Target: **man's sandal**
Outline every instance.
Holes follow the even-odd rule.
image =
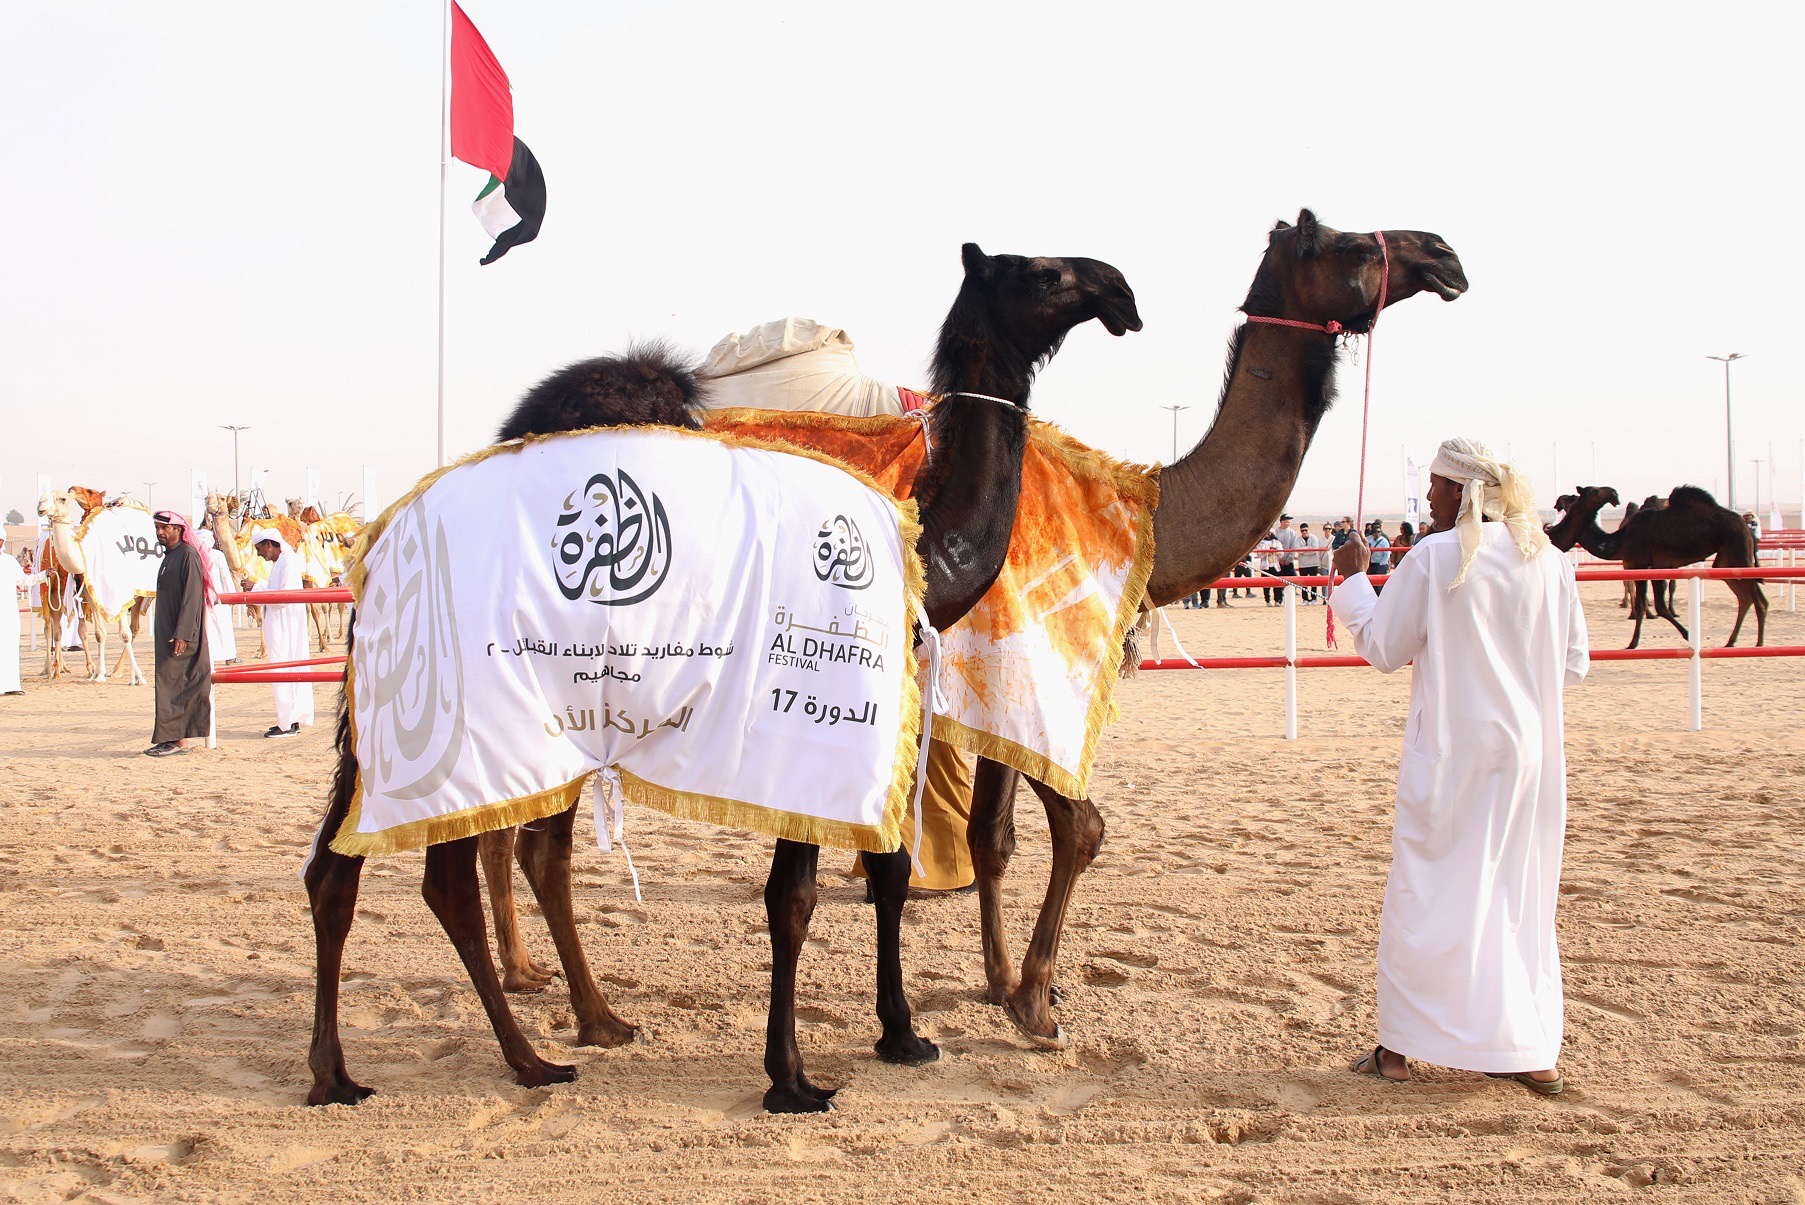
[[[1364,1056],[1354,1065],[1353,1070],[1359,1074],[1372,1076],[1388,1083],[1409,1083],[1409,1077],[1392,1077],[1384,1073],[1382,1056],[1386,1051],[1383,1045],[1376,1046],[1371,1053]]]
[[[1542,1096],[1555,1096],[1561,1094],[1565,1087],[1564,1076],[1558,1074],[1554,1080],[1544,1081],[1535,1079],[1530,1072],[1521,1073],[1488,1073],[1489,1078],[1510,1080],[1520,1084]]]

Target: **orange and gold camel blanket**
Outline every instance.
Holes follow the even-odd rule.
[[[1068,796],[1084,797],[1102,730],[1116,717],[1113,696],[1128,628],[1134,623],[1152,566],[1152,514],[1158,498],[1157,472],[1121,462],[1074,439],[1053,424],[1030,418],[1020,502],[1003,571],[974,609],[940,637],[944,662],[939,685],[948,707],[933,720],[935,737],[1030,775]],[[819,451],[860,469],[899,499],[910,497],[926,448],[922,423],[911,417],[855,417],[743,409],[713,411],[708,426]]]

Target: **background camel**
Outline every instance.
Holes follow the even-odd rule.
[[[1228,369],[1215,421],[1199,445],[1160,473],[1160,498],[1154,515],[1155,547],[1146,605],[1159,606],[1182,598],[1223,576],[1266,534],[1286,503],[1319,422],[1332,401],[1337,337],[1323,328],[1332,321],[1353,334],[1371,330],[1382,294],[1388,306],[1428,290],[1450,301],[1468,288],[1459,259],[1439,236],[1417,231],[1385,231],[1389,273],[1375,235],[1336,232],[1304,209],[1295,227],[1282,221],[1275,227],[1242,309],[1247,314],[1311,324],[1313,328],[1247,323],[1231,337]],[[1063,1046],[1065,1035],[1053,1016],[1052,978],[1065,916],[1077,878],[1094,859],[1104,835],[1104,821],[1091,799],[1070,799],[1030,779],[1048,814],[1054,857],[1048,888],[1018,977],[1010,957],[1003,916],[1001,882],[1016,843],[1013,808],[1017,771],[981,758],[975,771],[969,843],[977,876],[988,999],[1003,1006],[1022,1032],[1044,1045]]]
[[[1737,512],[1717,504],[1709,493],[1693,485],[1674,488],[1663,507],[1644,506],[1610,534],[1597,527],[1596,518],[1603,506],[1617,504],[1618,494],[1612,487],[1580,487],[1575,504],[1547,531],[1551,542],[1565,552],[1578,543],[1600,559],[1621,561],[1625,569],[1672,569],[1711,559],[1713,567],[1753,567],[1757,564],[1755,538]],[[1764,645],[1768,602],[1758,579],[1725,581],[1738,601],[1737,618],[1725,646],[1733,648],[1748,610],[1754,608],[1758,625],[1757,646]],[[1637,648],[1648,603],[1647,582],[1638,582],[1632,616],[1635,626],[1628,648]],[[1664,610],[1657,606],[1656,614],[1672,623],[1684,639],[1690,637],[1673,610],[1670,592]]]
[[[1097,261],[987,256],[970,243],[964,250],[965,280],[940,333],[933,376],[935,389],[946,396],[928,417],[931,454],[912,482],[923,530],[920,547],[928,578],[924,608],[934,627],[949,626],[974,606],[1001,569],[1016,508],[1026,433],[1025,408],[1033,375],[1075,326],[1095,317],[1117,336],[1141,326],[1132,293],[1118,271]],[[694,374],[657,351],[572,365],[531,392],[501,430],[502,438],[626,421],[698,426]],[[779,840],[765,894],[773,957],[765,1065],[771,1080],[764,1107],[775,1112],[820,1112],[834,1093],[809,1083],[795,1039],[795,972],[816,899],[817,846]],[[428,847],[423,894],[458,949],[520,1084],[539,1085],[575,1079],[575,1068],[541,1061],[520,1033],[490,959],[476,880],[477,837]],[[316,1076],[309,1103],[356,1103],[371,1093],[346,1074],[337,1026],[338,976],[363,860],[335,854],[322,842],[307,874],[318,949],[314,1038],[308,1061]],[[577,1015],[580,1043],[608,1046],[630,1041],[636,1030],[614,1014],[590,974],[577,935],[569,894],[573,808],[521,831],[518,858],[552,931]],[[916,1035],[900,974],[900,922],[909,873],[909,854],[864,855],[878,918],[878,1054],[887,1061],[916,1064],[938,1058],[938,1048]],[[357,769],[347,713],[341,703],[338,767],[322,833],[334,833],[349,809]]]
[[[47,494],[38,503],[38,514],[47,520],[50,536],[42,568],[50,575],[40,593],[40,613],[48,633],[46,675],[53,679],[68,671],[61,639],[64,599],[68,580],[77,578],[78,604],[87,630],[92,632],[98,646],[97,654],[90,658],[84,638],[82,648],[90,682],[106,682],[108,632],[116,629],[123,647],[110,672],[115,678],[123,665],[130,664],[129,685],[143,685],[147,681],[136,658],[133,642],[154,605],[154,598],[138,597],[113,621],[103,615],[79,580],[87,573],[87,560],[77,533],[87,518],[102,508],[104,495],[99,491],[76,487]]]

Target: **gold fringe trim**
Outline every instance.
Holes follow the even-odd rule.
[[[1055,424],[1031,416],[1029,420],[1030,439],[1045,450],[1054,454],[1078,476],[1103,479],[1131,501],[1141,503],[1150,511],[1158,505],[1160,467],[1123,461],[1078,440]]]
[[[661,787],[616,766],[624,784],[631,783],[635,800],[679,817],[759,831],[793,841],[873,852],[893,852],[901,843],[901,822],[909,803],[920,735],[921,704],[914,650],[905,644],[902,675],[901,724],[882,821],[876,828],[784,812],[749,803]],[[474,452],[421,478],[414,487],[363,528],[353,551],[349,582],[355,602],[365,585],[364,556],[396,515],[454,469],[541,442],[604,431],[667,432],[726,445],[795,455],[843,470],[894,506],[903,558],[903,599],[905,622],[922,613],[926,574],[917,549],[921,534],[916,501],[895,499],[868,474],[825,454],[804,447],[722,432],[621,424],[530,437]],[[364,856],[408,850],[506,828],[562,812],[575,804],[585,780],[596,771],[588,770],[569,783],[520,798],[481,805],[442,816],[425,818],[373,833],[358,833],[364,796],[363,768],[359,763],[349,810],[329,848],[345,856]],[[353,661],[347,661],[343,683],[353,752],[357,747]]]
[[[863,435],[891,434],[905,425],[920,429],[919,421],[904,415],[883,415],[853,416],[814,411],[771,410],[745,407],[728,407],[709,411],[703,416],[708,428],[733,426],[740,423],[776,424],[803,429],[826,428]]]
[[[421,848],[515,826],[568,810],[576,803],[583,785],[594,771],[587,770],[570,783],[516,799],[496,802],[435,817],[428,817],[372,833],[359,833],[354,830],[361,817],[362,769],[351,809],[329,848],[342,855],[366,857]]]

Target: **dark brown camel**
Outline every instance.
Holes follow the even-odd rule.
[[[1162,472],[1148,604],[1156,607],[1184,597],[1223,576],[1268,532],[1290,494],[1315,431],[1333,396],[1336,338],[1325,331],[1246,323],[1231,339],[1228,370],[1216,420],[1200,444]],[[1053,843],[1051,879],[1018,977],[1012,964],[1003,922],[1001,881],[1016,844],[1013,809],[1017,772],[981,758],[975,773],[969,840],[979,890],[988,999],[1003,1006],[1018,1028],[1042,1045],[1061,1046],[1065,1038],[1052,1013],[1052,979],[1063,923],[1078,875],[1092,862],[1104,835],[1104,821],[1091,799],[1069,799],[1030,779],[1047,812]],[[1323,324],[1335,319],[1353,333],[1370,330],[1380,294],[1381,254],[1374,235],[1336,232],[1304,210],[1297,225],[1278,223],[1242,308],[1246,313]],[[1450,301],[1468,288],[1458,257],[1437,235],[1414,231],[1385,231],[1389,252],[1388,305],[1428,290]]]
[[[1714,568],[1756,567],[1755,539],[1737,512],[1718,505],[1708,492],[1693,486],[1676,487],[1663,507],[1645,505],[1610,534],[1597,527],[1596,516],[1603,506],[1618,503],[1618,493],[1610,487],[1580,487],[1576,502],[1548,532],[1551,543],[1565,551],[1578,544],[1601,559],[1620,560],[1625,569],[1673,569],[1710,559]],[[1768,602],[1758,579],[1725,581],[1738,601],[1738,616],[1725,646],[1733,648],[1749,608],[1754,608],[1758,624],[1757,646],[1764,645]],[[1647,583],[1638,581],[1632,615],[1635,626],[1628,648],[1637,648],[1648,607]],[[1657,593],[1655,614],[1670,621],[1684,639],[1690,637],[1673,610],[1670,591],[1664,611]]]
[[[928,622],[942,628],[961,618],[988,588],[1002,565],[1019,495],[1027,400],[1033,376],[1074,327],[1095,317],[1116,336],[1141,327],[1132,292],[1118,271],[1096,260],[987,256],[970,243],[964,250],[965,280],[940,333],[932,378],[935,391],[947,395],[930,416],[933,455],[916,479]],[[371,1094],[345,1070],[337,1022],[338,979],[363,862],[326,847],[349,809],[357,772],[347,710],[341,699],[337,767],[317,853],[305,874],[316,932],[316,991],[309,1103],[357,1103]],[[532,391],[502,430],[503,437],[623,422],[695,426],[696,383],[687,369],[656,351],[572,365]],[[772,1082],[763,1102],[773,1112],[821,1112],[834,1093],[809,1083],[795,1039],[795,975],[816,898],[817,846],[779,840],[765,894],[772,945],[772,983],[765,1065]],[[490,956],[476,872],[478,837],[428,847],[422,893],[460,954],[518,1082],[529,1087],[572,1081],[577,1069],[540,1060],[513,1018]],[[616,1046],[632,1040],[637,1030],[614,1014],[591,975],[577,936],[570,897],[573,808],[519,831],[518,859],[550,928],[570,990],[581,1045]],[[900,973],[900,923],[909,872],[909,853],[862,856],[872,885],[878,921],[878,1014],[884,1031],[875,1048],[884,1060],[917,1065],[938,1058],[938,1048],[915,1033]]]

